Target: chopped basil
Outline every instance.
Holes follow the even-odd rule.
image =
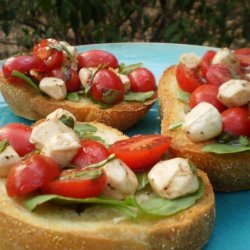
[[[172,131],[182,126],[182,122],[179,122],[169,125],[168,129],[171,131]]]
[[[109,90],[104,91],[102,98],[102,101],[106,104],[112,105],[113,104],[116,102],[117,102],[118,99],[121,94],[121,92],[117,90],[113,89],[109,89]]]
[[[155,92],[153,91],[149,91],[147,92],[129,92],[124,96],[124,100],[127,101],[134,101],[143,102],[150,98],[154,96]]]
[[[67,126],[71,128],[75,128],[74,127],[75,122],[73,118],[74,117],[63,115],[58,119],[61,121]]]
[[[202,148],[202,152],[207,152],[219,154],[224,154],[237,153],[241,152],[248,151],[250,150],[250,146],[242,146],[230,144],[224,144],[214,143],[216,144],[211,144],[207,145]]]
[[[17,70],[13,70],[12,72],[12,76],[21,78],[22,79],[30,85],[37,93],[41,94],[41,92],[37,84],[33,82],[31,78],[28,77],[24,74]]]
[[[98,179],[101,175],[102,177],[103,173],[102,169],[98,168],[83,168],[82,170],[76,171],[70,171],[66,173],[62,177],[61,175],[60,180],[72,180],[76,179],[87,180],[93,180]]]
[[[250,139],[248,137],[244,136],[240,136],[238,140],[240,145],[243,146],[250,146]]]
[[[232,69],[229,67],[227,67],[233,79],[241,79],[237,73]]]
[[[1,141],[0,144],[0,153],[4,151],[9,144],[7,139],[5,139]]]
[[[88,124],[86,124],[76,123],[74,127],[74,130],[80,138],[80,139],[85,138],[83,137],[89,134],[87,133],[92,133],[97,132],[97,128],[92,125]]]
[[[132,71],[138,68],[142,67],[142,63],[140,63],[129,65],[126,66],[124,63],[121,63],[119,66],[119,73],[122,74],[127,75]]]
[[[187,104],[189,103],[190,93],[184,91],[179,88],[178,87],[177,94],[177,99]]]
[[[71,92],[67,94],[66,99],[73,102],[79,102],[81,98],[81,96],[76,92]]]
[[[49,47],[58,51],[62,51],[63,50],[63,46],[59,43],[52,43],[54,44],[49,44]]]
[[[101,137],[94,135],[83,135],[82,134],[81,139],[88,140],[86,139],[93,140],[103,143],[101,144],[106,144],[106,141]]]
[[[138,186],[137,189],[138,191],[143,189],[143,188],[149,184],[148,175],[147,173],[143,172],[144,173],[140,173],[136,174],[138,182]]]

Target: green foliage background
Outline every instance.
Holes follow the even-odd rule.
[[[244,0],[239,1],[235,0],[201,0],[199,1],[189,0],[113,0],[25,0],[21,1],[15,0],[0,0],[0,59],[17,52],[30,49],[34,43],[42,37],[52,37],[67,41],[75,45],[80,44],[115,42],[131,42],[135,41],[156,42],[182,43],[234,48],[239,47],[250,46],[250,0]]]

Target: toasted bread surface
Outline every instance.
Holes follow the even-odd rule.
[[[187,110],[186,104],[177,98],[177,94],[178,84],[175,76],[176,66],[172,66],[165,71],[162,76],[159,83],[158,90],[159,105],[161,120],[161,134],[172,136],[172,143],[169,151],[172,157],[178,156],[190,159],[196,166],[206,172],[215,190],[228,192],[241,190],[250,189],[250,152],[248,151],[240,153],[228,154],[219,155],[219,154],[201,152],[203,147],[208,144],[214,143],[214,140],[198,143],[191,140],[183,133],[180,127],[172,131],[169,130],[169,125],[182,121],[185,115],[185,110]]]
[[[144,102],[123,102],[102,110],[99,105],[92,102],[90,99],[86,98],[79,102],[74,102],[66,100],[59,101],[37,93],[32,87],[25,83],[13,84],[9,84],[4,78],[2,74],[0,74],[0,90],[5,100],[16,115],[32,120],[37,120],[45,117],[50,113],[59,108],[65,109],[74,114],[78,121],[97,121],[116,128],[120,130],[125,130],[129,128],[142,118],[143,118],[155,102],[155,97]]]

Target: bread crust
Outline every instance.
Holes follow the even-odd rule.
[[[87,99],[83,102],[72,102],[67,100],[59,101],[39,94],[31,87],[27,84],[9,84],[0,72],[0,90],[5,100],[16,115],[32,120],[36,120],[44,118],[50,113],[59,108],[65,109],[74,114],[78,121],[84,121],[88,122],[93,121],[100,122],[123,131],[133,126],[137,122],[142,119],[152,106],[154,104],[156,96],[142,103],[138,102],[123,102],[106,109],[100,109],[98,105]]]
[[[109,219],[97,219],[93,221],[93,216],[82,216],[69,209],[61,209],[48,205],[42,206],[34,212],[29,212],[20,204],[6,195],[4,183],[4,179],[0,179],[0,248],[4,250],[22,250],[26,249],[53,250],[96,250],[100,249],[105,250],[119,249],[124,250],[154,250],[169,249],[188,250],[201,249],[207,242],[213,229],[215,212],[214,207],[214,196],[212,187],[205,173],[199,171],[199,175],[203,179],[205,188],[203,197],[193,206],[173,216],[157,220],[148,220],[124,221],[117,224]],[[111,209],[109,215],[113,213]]]
[[[158,91],[159,104],[161,120],[161,134],[172,136],[172,143],[169,151],[171,156],[175,157],[176,156],[188,158],[199,168],[206,172],[213,186],[214,190],[218,191],[229,192],[247,189],[250,189],[250,152],[248,151],[240,153],[221,155],[210,153],[205,153],[200,150],[206,145],[215,142],[212,140],[205,142],[197,143],[190,140],[181,130],[181,128],[171,131],[168,129],[169,125],[182,121],[184,117],[186,108],[186,104],[177,99],[177,81],[175,76],[176,66],[172,66],[165,70],[159,82]]]

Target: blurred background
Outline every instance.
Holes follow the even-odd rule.
[[[0,0],[0,59],[31,49],[34,43],[43,37],[51,37],[67,41],[75,45],[95,43],[126,42],[156,42],[177,43],[194,44],[210,46],[235,48],[240,47],[250,47],[250,0],[206,0],[132,0],[29,0]]]

